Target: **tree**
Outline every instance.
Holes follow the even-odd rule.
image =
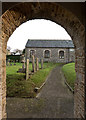
[[[10,51],[11,49],[11,47],[9,46],[7,46],[7,50]]]
[[[25,54],[25,50],[24,48],[22,54]]]
[[[16,49],[14,49],[12,53],[14,55],[18,53],[18,54],[22,54],[22,50]]]

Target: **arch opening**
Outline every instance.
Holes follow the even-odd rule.
[[[50,50],[52,48],[46,49],[46,48],[44,48],[44,58],[49,59],[50,58],[50,56],[53,56],[52,50]],[[29,51],[30,54],[29,59],[30,60],[30,58],[32,58],[31,56],[34,55],[35,57],[36,53],[37,53],[37,51],[36,48],[33,49],[33,48],[31,48],[29,50],[26,50],[26,51]],[[60,51],[62,51],[62,50],[59,51],[59,49],[56,51],[58,53],[56,54],[56,58],[58,58],[59,54]],[[21,43],[21,38],[18,38],[17,43],[19,39]],[[43,52],[40,51],[41,56]],[[22,34],[21,31],[20,32]],[[72,112],[74,111],[72,110]],[[30,27],[29,27],[30,30]],[[36,41],[37,39],[36,40],[34,39]],[[53,39],[52,40],[54,41]],[[67,52],[67,51],[64,51]],[[55,61],[58,62],[58,61]],[[25,30],[24,31],[25,32]],[[55,49],[54,50],[55,51]],[[29,55],[29,54],[27,56]],[[45,56],[45,55],[47,55]],[[44,33],[43,33],[44,34]],[[15,36],[14,36],[15,37]],[[34,37],[35,38],[35,37]],[[64,37],[63,38],[64,38]],[[29,38],[30,39],[30,38]],[[40,38],[41,39],[41,38]],[[10,39],[11,40],[11,39]],[[58,39],[57,40],[58,40]],[[46,41],[47,41],[47,40]],[[10,47],[11,47],[11,46]],[[35,51],[36,51],[36,52]],[[55,55],[55,54],[54,54]],[[54,57],[55,57],[55,56]],[[63,56],[62,56],[63,57]],[[46,60],[47,61],[47,60]]]

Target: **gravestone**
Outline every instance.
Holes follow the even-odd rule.
[[[32,72],[35,72],[35,59],[33,55],[32,56]]]
[[[15,61],[18,62],[18,60]]]
[[[15,62],[14,65],[16,65]]]
[[[10,65],[11,66],[12,66],[11,62]]]
[[[14,65],[16,65],[15,61],[14,60]]]
[[[8,59],[7,62],[7,66],[10,66],[10,59]]]
[[[26,62],[26,80],[28,80],[29,76],[29,59],[27,59]]]
[[[41,69],[43,69],[43,59],[41,59]]]
[[[25,59],[24,57],[23,66],[22,64],[22,68],[24,71],[26,67],[25,64]]]
[[[7,66],[9,66],[10,65],[8,60],[7,62]]]
[[[37,57],[36,59],[36,71],[40,70],[39,69],[39,62]]]
[[[23,62],[22,66],[22,69],[25,69],[25,64]]]
[[[25,70],[25,56],[24,59],[23,67]]]

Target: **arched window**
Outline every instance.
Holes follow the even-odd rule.
[[[60,59],[64,59],[64,51],[60,51],[59,53],[59,57]]]
[[[35,50],[30,50],[30,58],[31,58],[33,54],[35,57]]]
[[[49,50],[45,50],[44,55],[45,58],[50,58],[50,51]]]

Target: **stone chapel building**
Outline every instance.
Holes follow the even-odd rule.
[[[26,60],[28,57],[31,62],[31,56],[34,55],[35,57],[36,59],[36,57],[39,58],[40,61],[41,57],[44,61],[45,62],[58,62],[56,63],[61,62],[67,63],[70,62],[74,62],[75,60],[75,53],[74,46],[72,40],[37,40],[33,39],[35,40],[31,39],[33,40],[28,40],[25,47],[25,56]]]

